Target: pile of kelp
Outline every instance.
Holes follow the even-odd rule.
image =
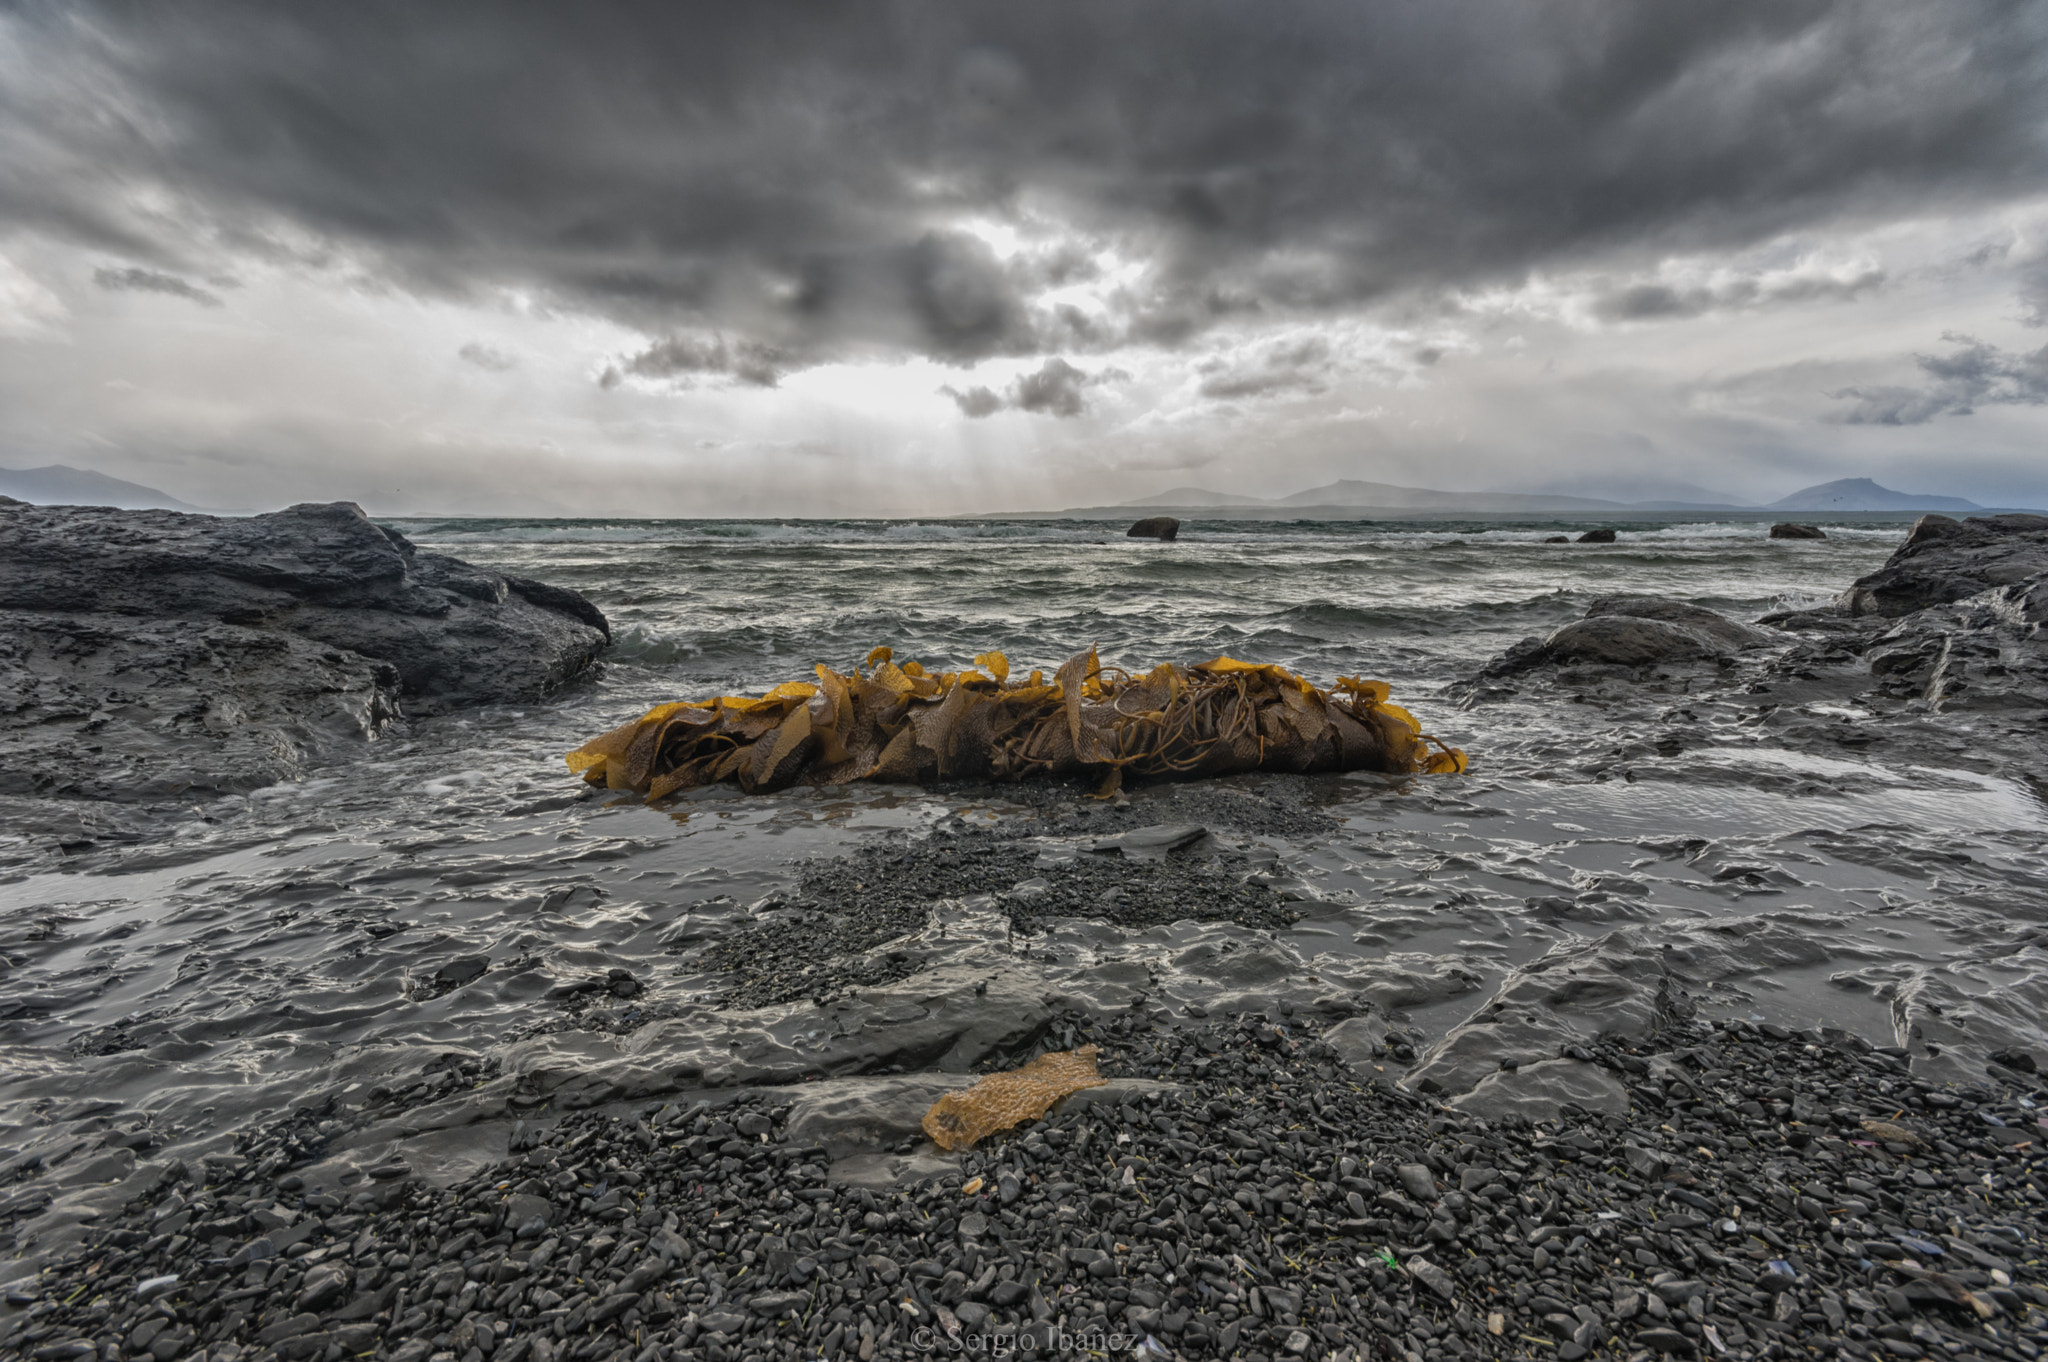
[[[1390,701],[1386,684],[1345,676],[1327,691],[1280,667],[1222,659],[1185,667],[1165,663],[1141,675],[1101,665],[1093,649],[1069,659],[1048,681],[1038,670],[1015,682],[1001,653],[980,654],[973,669],[935,674],[880,647],[848,675],[819,665],[816,682],[786,682],[760,697],[667,703],[567,754],[568,765],[591,783],[658,799],[683,790],[731,780],[750,793],[774,791],[801,780],[828,785],[863,780],[906,783],[1083,775],[1101,778],[1100,794],[1115,791],[1126,775],[1151,779],[1214,776],[1246,771],[1452,773],[1465,770],[1465,755],[1423,734],[1419,722]]]

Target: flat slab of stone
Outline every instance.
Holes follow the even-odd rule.
[[[1600,1114],[1625,1115],[1630,1107],[1626,1085],[1600,1066],[1567,1058],[1557,1058],[1496,1072],[1481,1080],[1471,1091],[1452,1100],[1448,1105],[1461,1112],[1495,1121],[1514,1113],[1532,1121],[1555,1120],[1567,1102]]]

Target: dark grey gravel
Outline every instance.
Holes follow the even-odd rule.
[[[1156,826],[1245,834],[1273,826],[1321,831],[1328,819],[1303,807],[1298,787],[1277,783],[1262,793],[1224,785],[1206,789],[1159,791],[1121,809],[1074,798],[1039,799],[1031,815],[980,828],[956,817],[941,824],[927,837],[894,839],[807,866],[779,921],[720,939],[701,951],[702,964],[735,976],[719,999],[726,1008],[754,1008],[809,998],[824,1002],[850,989],[873,987],[914,975],[925,962],[915,949],[868,954],[925,926],[934,902],[992,894],[1018,934],[1036,934],[1057,917],[1083,917],[1138,929],[1182,920],[1227,921],[1253,928],[1283,928],[1300,917],[1269,885],[1247,879],[1258,867],[1246,855],[1205,836],[1164,839],[1128,836]],[[1185,822],[1192,811],[1211,815],[1209,824]]]
[[[306,1195],[277,1156],[314,1157],[320,1128],[311,1114],[250,1139],[250,1154],[186,1170],[99,1228],[94,1240],[9,1297],[0,1350],[33,1358],[452,1358],[468,1362],[934,1356],[964,1346],[1110,1351],[1172,1357],[1456,1359],[1470,1357],[2037,1357],[2048,1340],[2048,1270],[2041,1239],[2048,1185],[2039,1094],[2004,1066],[1979,1087],[1940,1090],[1910,1078],[1898,1057],[1841,1037],[1723,1024],[1679,1026],[1652,1049],[1588,1048],[1631,1087],[1630,1119],[1570,1113],[1557,1128],[1469,1120],[1344,1066],[1311,1025],[1241,1017],[1181,1029],[1137,1013],[1063,1036],[1102,1044],[1110,1071],[1178,1086],[1085,1102],[969,1152],[958,1171],[882,1192],[830,1182],[826,1152],[784,1138],[784,1106],[766,1098],[576,1113],[517,1135],[510,1162],[445,1190],[400,1175],[335,1196]]]

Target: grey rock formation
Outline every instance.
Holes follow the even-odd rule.
[[[609,641],[603,615],[576,593],[479,569],[451,557],[422,552],[345,502],[240,519],[170,512],[14,505],[0,509],[0,791],[138,799],[247,790],[292,777],[325,754],[374,736],[402,712],[420,716],[464,705],[539,698],[585,670]]]
[[[247,791],[293,777],[318,754],[375,737],[396,714],[397,673],[389,665],[282,633],[222,624],[148,621],[116,616],[0,611],[0,794],[60,794],[100,799],[146,800]]]
[[[1860,653],[1877,692],[1896,698],[1921,700],[1938,709],[2007,710],[2033,715],[2048,711],[2048,571],[1950,603],[1916,611],[1863,641]]]
[[[1825,532],[1814,526],[1781,521],[1771,526],[1767,537],[1774,539],[1799,540],[1824,540],[1828,537]]]
[[[1580,535],[1575,542],[1579,543],[1602,544],[1616,542],[1617,536],[1615,530],[1602,528],[1588,531]]]
[[[1168,541],[1176,539],[1180,523],[1178,519],[1168,516],[1157,516],[1138,520],[1127,532],[1127,537],[1140,537]]]
[[[1614,617],[1656,621],[1677,625],[1703,636],[1721,653],[1768,645],[1775,640],[1768,632],[1739,623],[1706,608],[1659,597],[1597,597],[1587,608],[1587,619]]]
[[[1772,635],[1697,606],[1652,597],[1604,597],[1590,604],[1587,618],[1564,625],[1543,639],[1527,638],[1492,661],[1481,675],[1491,677],[1505,676],[1547,665],[1569,664],[1638,667],[1667,663],[1708,661],[1726,657],[1746,648],[1766,646],[1775,641]]]
[[[1922,516],[1883,568],[1858,580],[1838,598],[1839,607],[1853,615],[1898,618],[1926,608],[1959,601],[2048,572],[2048,515],[2008,514],[1957,520],[1941,515]]]

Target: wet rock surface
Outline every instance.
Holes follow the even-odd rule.
[[[1526,638],[1488,664],[1481,677],[1508,677],[1540,667],[1578,664],[1636,668],[1666,663],[1716,661],[1743,649],[1767,646],[1773,640],[1766,631],[1743,625],[1713,611],[1683,602],[1650,597],[1602,597],[1591,602],[1584,619],[1564,625],[1543,638]]]
[[[1826,532],[1816,526],[1787,522],[1781,522],[1772,525],[1767,536],[1772,539],[1805,540],[1823,540],[1827,538]]]
[[[30,1357],[424,1357],[472,1351],[513,1362],[682,1356],[912,1358],[943,1349],[1084,1349],[1190,1357],[1719,1355],[2034,1356],[2048,1339],[2048,1273],[2041,1246],[2048,1182],[2038,1090],[2004,1079],[1940,1086],[1910,1079],[1899,1057],[1843,1038],[1735,1023],[1679,1023],[1633,1044],[1599,1043],[1583,1061],[1627,1100],[1607,1113],[1567,1105],[1550,1121],[1445,1110],[1379,1076],[1364,1083],[1310,1023],[1252,1016],[1194,1021],[1153,1010],[1080,1026],[1119,1078],[965,1154],[945,1156],[893,1125],[819,1119],[836,1101],[805,1086],[543,1116],[514,1127],[498,1159],[439,1181],[400,1165],[338,1171],[321,1146],[318,1113],[253,1135],[240,1155],[196,1166],[135,1162],[77,1248],[10,1289],[0,1344]],[[876,1145],[886,1184],[837,1177],[834,1142]]]
[[[1882,568],[1859,579],[1842,594],[1837,604],[1849,614],[1895,618],[2048,574],[2048,516],[2015,513],[1958,520],[1939,515],[1922,516]]]
[[[299,775],[323,757],[350,750],[382,734],[399,715],[397,672],[387,664],[292,635],[219,623],[158,622],[103,615],[76,616],[0,610],[0,793],[124,801],[201,797],[258,789]]]
[[[400,716],[544,696],[586,669],[609,640],[603,615],[574,592],[417,550],[401,536],[378,527],[351,504],[335,502],[245,518],[79,507],[13,506],[0,511],[0,769],[8,792],[114,799],[150,799],[253,789],[294,777],[319,758],[351,751]]]

